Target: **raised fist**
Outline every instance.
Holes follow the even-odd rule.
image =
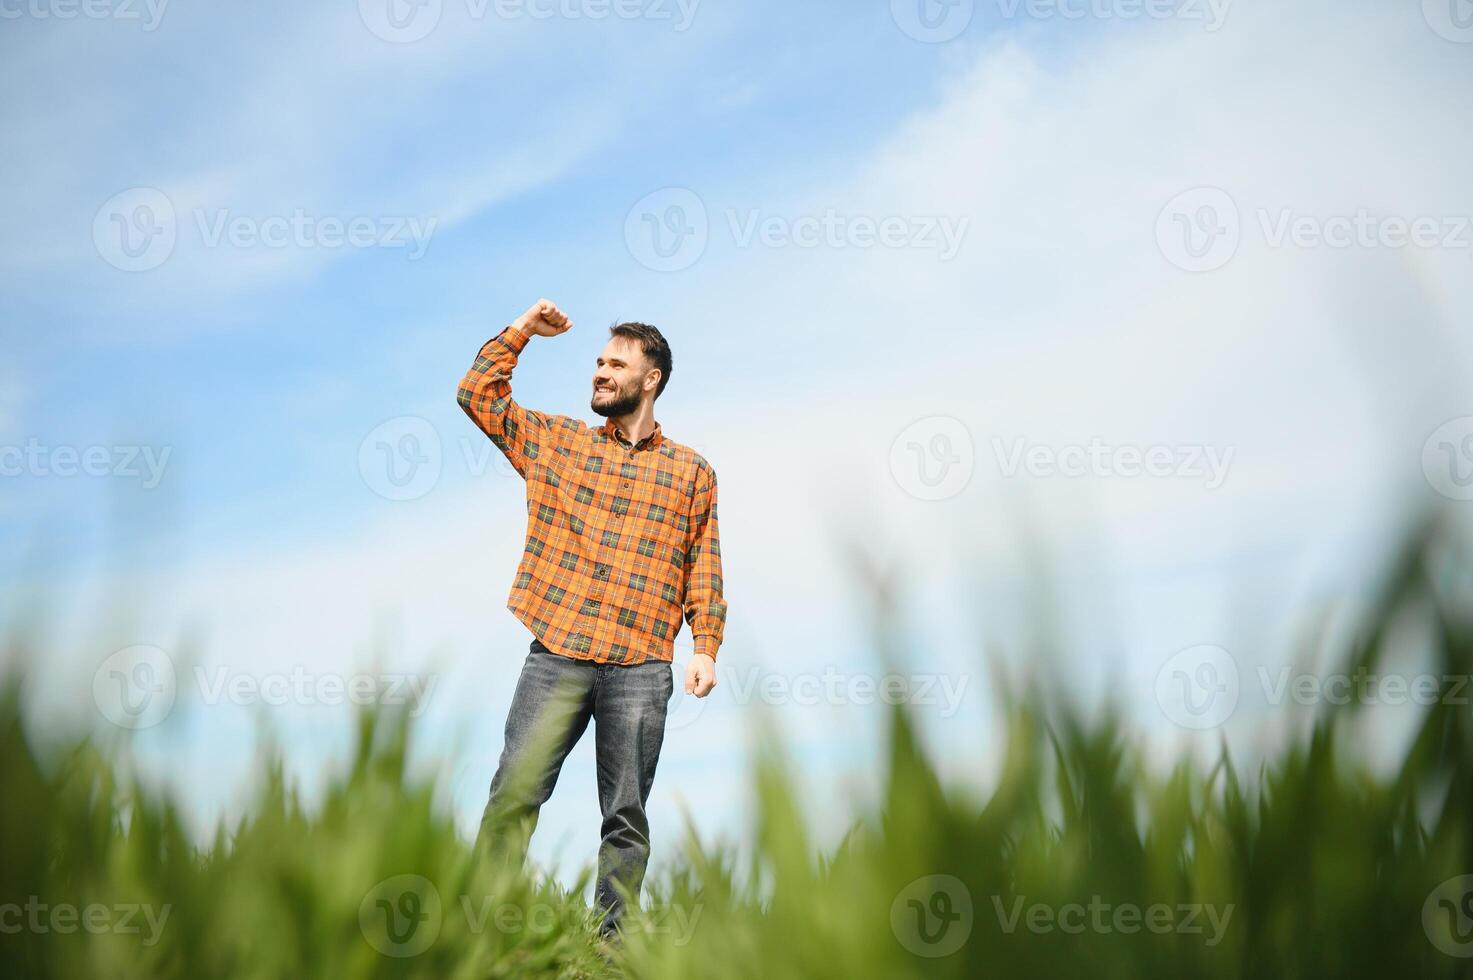
[[[531,307],[515,322],[514,326],[525,333],[543,336],[555,336],[564,332],[572,327],[572,321],[552,302],[546,299],[541,299]]]

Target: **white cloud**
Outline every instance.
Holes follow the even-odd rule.
[[[902,575],[916,619],[904,638],[916,663],[960,672],[980,666],[970,629],[1023,638],[1040,599],[1026,571],[1032,544],[1060,560],[1062,609],[1052,624],[1065,636],[1071,685],[1121,695],[1162,745],[1177,737],[1149,700],[1154,667],[1182,646],[1256,640],[1231,604],[1237,594],[1282,607],[1312,592],[1359,586],[1363,567],[1316,567],[1304,553],[1375,557],[1387,502],[1420,492],[1419,439],[1459,408],[1452,380],[1466,378],[1469,349],[1445,328],[1473,308],[1465,254],[1270,248],[1256,227],[1256,211],[1473,215],[1473,188],[1459,171],[1470,149],[1461,96],[1473,67],[1407,10],[1384,5],[1317,3],[1235,10],[1224,30],[1115,33],[1064,52],[995,41],[925,110],[852,170],[760,201],[776,214],[967,215],[972,224],[960,255],[949,263],[926,251],[744,249],[720,241],[685,275],[621,283],[631,295],[656,288],[672,319],[707,329],[679,377],[701,379],[668,430],[705,451],[720,472],[731,624],[725,656],[788,673],[864,659],[863,605],[831,544],[836,526],[859,531],[862,552]],[[440,663],[455,682],[443,722],[470,717],[494,738],[526,637],[502,607],[521,538],[519,486],[492,478],[381,511],[347,540],[199,564],[161,590],[156,634],[184,613],[210,625],[210,657],[262,670],[308,658],[321,667],[350,664],[384,608],[395,609],[397,664]],[[1211,492],[1189,479],[1003,479],[990,449],[993,435],[1059,449],[1099,438],[1121,445],[1202,444],[1237,450],[1226,483]],[[1177,193],[1203,184],[1227,190],[1245,216],[1238,256],[1218,271],[1191,275],[1172,266],[1156,244],[1156,216]],[[963,421],[976,441],[976,473],[964,494],[938,503],[909,497],[888,469],[891,442],[913,420],[937,414]],[[726,704],[701,719],[701,738],[672,744],[669,769],[684,778],[659,790],[704,801],[707,826],[730,827],[736,772],[691,766],[709,744],[739,741],[746,711]],[[786,708],[781,720],[815,757],[879,719],[877,713]],[[561,792],[550,808],[547,836],[589,824],[585,798]],[[703,189],[717,235],[722,209],[753,204],[731,190]],[[817,771],[810,782],[815,801],[829,799],[845,773]],[[462,173],[444,179],[474,201],[494,194]],[[980,772],[990,746],[977,736],[969,770]],[[959,724],[985,731],[981,707]]]

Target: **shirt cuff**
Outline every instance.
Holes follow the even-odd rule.
[[[715,636],[704,634],[699,634],[694,637],[694,654],[704,654],[710,656],[714,661],[719,646],[719,642]]]
[[[527,345],[531,335],[515,328],[515,324],[509,324],[500,335],[506,345],[514,352],[520,353]]]

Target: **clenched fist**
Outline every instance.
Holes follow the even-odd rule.
[[[572,327],[572,321],[552,302],[546,299],[541,299],[513,323],[515,328],[530,335],[553,336],[563,333]]]
[[[688,665],[684,685],[685,692],[701,698],[705,698],[716,684],[716,673],[714,659],[707,654],[694,654]]]

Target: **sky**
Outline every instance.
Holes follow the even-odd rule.
[[[92,730],[125,743],[152,778],[182,794],[202,834],[245,799],[269,727],[308,796],[346,751],[354,683],[387,701],[418,687],[417,763],[442,777],[463,834],[474,833],[528,633],[504,607],[525,532],[522,483],[455,405],[451,393],[481,344],[541,296],[559,302],[578,326],[523,353],[513,389],[524,405],[585,418],[593,361],[617,319],[660,325],[676,364],[655,412],[668,436],[700,450],[718,472],[729,618],[715,692],[705,703],[677,694],[650,809],[657,855],[690,814],[707,839],[744,834],[751,740],[765,722],[781,729],[810,794],[810,817],[833,838],[882,773],[887,691],[910,704],[942,772],[983,792],[998,759],[996,656],[1016,678],[1040,671],[1061,696],[1120,701],[1132,733],[1163,755],[1226,738],[1249,749],[1293,730],[1282,672],[1307,670],[1292,629],[1306,618],[1353,622],[1414,515],[1441,506],[1465,524],[1473,485],[1473,230],[1466,97],[1473,74],[1473,16],[1464,1],[988,0],[720,4],[711,0],[388,0],[237,6],[27,0],[0,4],[5,149],[0,155],[0,630],[33,637],[29,692],[47,731]],[[584,739],[544,812],[533,854],[569,876],[598,842],[591,739]],[[118,714],[116,676],[168,691],[145,718]],[[893,610],[896,662],[881,662],[873,628],[877,609]],[[1413,716],[1403,705],[1375,705],[1394,734]],[[1420,639],[1406,637],[1401,672],[1417,676]]]

